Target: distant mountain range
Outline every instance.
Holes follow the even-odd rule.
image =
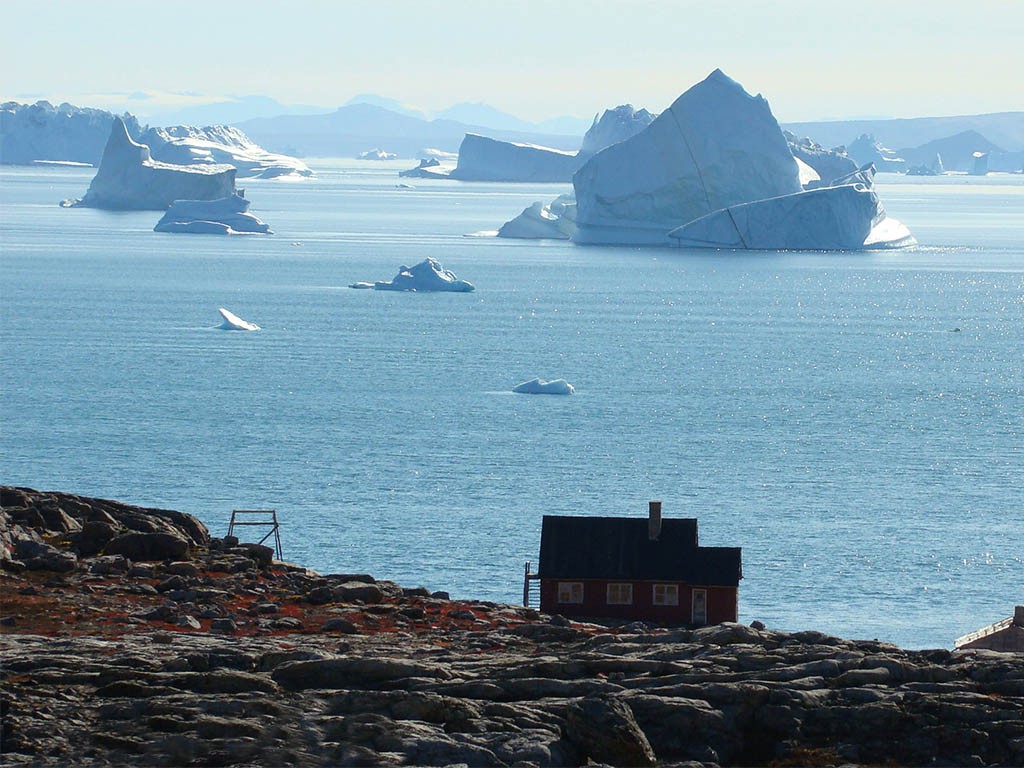
[[[448,119],[427,120],[368,103],[358,103],[341,107],[332,113],[313,115],[286,115],[248,120],[235,124],[256,142],[272,151],[304,157],[351,157],[374,147],[409,158],[416,157],[426,148],[433,148],[456,153],[466,133],[477,133],[504,140],[537,144],[563,150],[579,150],[582,134],[540,133],[532,123],[521,129],[500,128]],[[480,111],[459,108],[455,114],[464,114],[471,118]],[[474,108],[481,105],[465,105]]]
[[[801,137],[806,136],[827,147],[849,144],[863,134],[870,134],[883,145],[894,148],[915,147],[973,130],[991,143],[1008,152],[1019,152],[1024,150],[1024,112],[1003,112],[990,114],[902,119],[783,123],[782,127]]]

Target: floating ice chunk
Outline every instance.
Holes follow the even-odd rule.
[[[504,141],[469,133],[465,136],[460,146],[457,167],[449,173],[450,178],[466,181],[538,182],[568,182],[582,163],[582,158],[576,153],[527,143]]]
[[[874,191],[860,183],[818,189],[727,207],[694,220],[670,232],[669,237],[682,247],[769,250],[855,250],[903,247],[915,244],[915,240],[903,224],[887,216]]]
[[[535,378],[515,386],[512,391],[515,393],[532,394],[568,395],[575,393],[575,388],[564,379],[559,379],[547,381],[540,378]]]
[[[372,288],[376,290],[427,292],[469,292],[475,289],[471,283],[459,279],[454,273],[445,269],[436,259],[428,258],[412,267],[400,266],[398,275],[390,281],[378,281],[373,283],[359,282],[351,284],[352,288]]]
[[[250,203],[239,192],[227,197],[210,201],[184,200],[175,201],[153,229],[162,232],[204,234],[233,234],[254,233],[271,234],[270,227],[248,211]]]
[[[363,160],[376,160],[380,161],[396,159],[398,154],[393,153],[389,153],[379,148],[374,148],[359,154],[356,159]]]
[[[253,323],[243,320],[225,308],[219,308],[218,311],[223,318],[223,322],[219,327],[225,330],[252,331],[260,330],[259,326]]]
[[[520,215],[504,224],[498,231],[497,236],[507,238],[534,239],[569,239],[575,231],[576,207],[575,200],[571,194],[558,196],[552,203],[545,204],[539,201],[526,208]]]

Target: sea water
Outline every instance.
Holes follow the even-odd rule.
[[[518,602],[525,561],[536,563],[542,515],[646,515],[648,499],[662,499],[666,517],[697,517],[701,544],[744,548],[739,620],[926,647],[950,647],[954,638],[1010,614],[1024,592],[1024,177],[879,177],[881,199],[921,242],[915,249],[872,253],[745,253],[602,247],[465,236],[497,227],[535,200],[550,200],[569,185],[516,185],[418,180],[399,188],[398,163],[311,161],[316,180],[246,182],[252,210],[274,228],[272,237],[154,234],[158,213],[60,209],[57,201],[85,193],[92,169],[0,168],[0,379],[2,402],[0,481],[187,511],[224,536],[232,509],[277,509],[285,558],[324,572],[361,572],[471,598]],[[407,294],[350,290],[352,282],[382,280],[430,256],[478,287],[470,294]],[[561,397],[511,394],[512,386],[535,377],[568,379],[577,394]],[[218,306],[262,327],[258,332],[221,331]]]

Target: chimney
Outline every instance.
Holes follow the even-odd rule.
[[[1019,626],[1024,627],[1024,605],[1016,605],[1014,612],[1014,619],[1013,623]]]
[[[657,540],[660,535],[662,525],[661,506],[661,501],[649,501],[649,522],[648,531],[650,540]]]

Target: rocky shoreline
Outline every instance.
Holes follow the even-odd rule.
[[[211,537],[201,522],[186,514],[64,494],[0,486],[0,719],[3,766],[412,765],[526,766],[625,765],[1024,765],[1024,660],[1021,655],[981,651],[907,651],[886,643],[846,640],[814,632],[785,633],[731,623],[694,629],[582,624],[521,607],[448,599],[448,595],[354,574],[321,574],[273,559],[269,548]]]

